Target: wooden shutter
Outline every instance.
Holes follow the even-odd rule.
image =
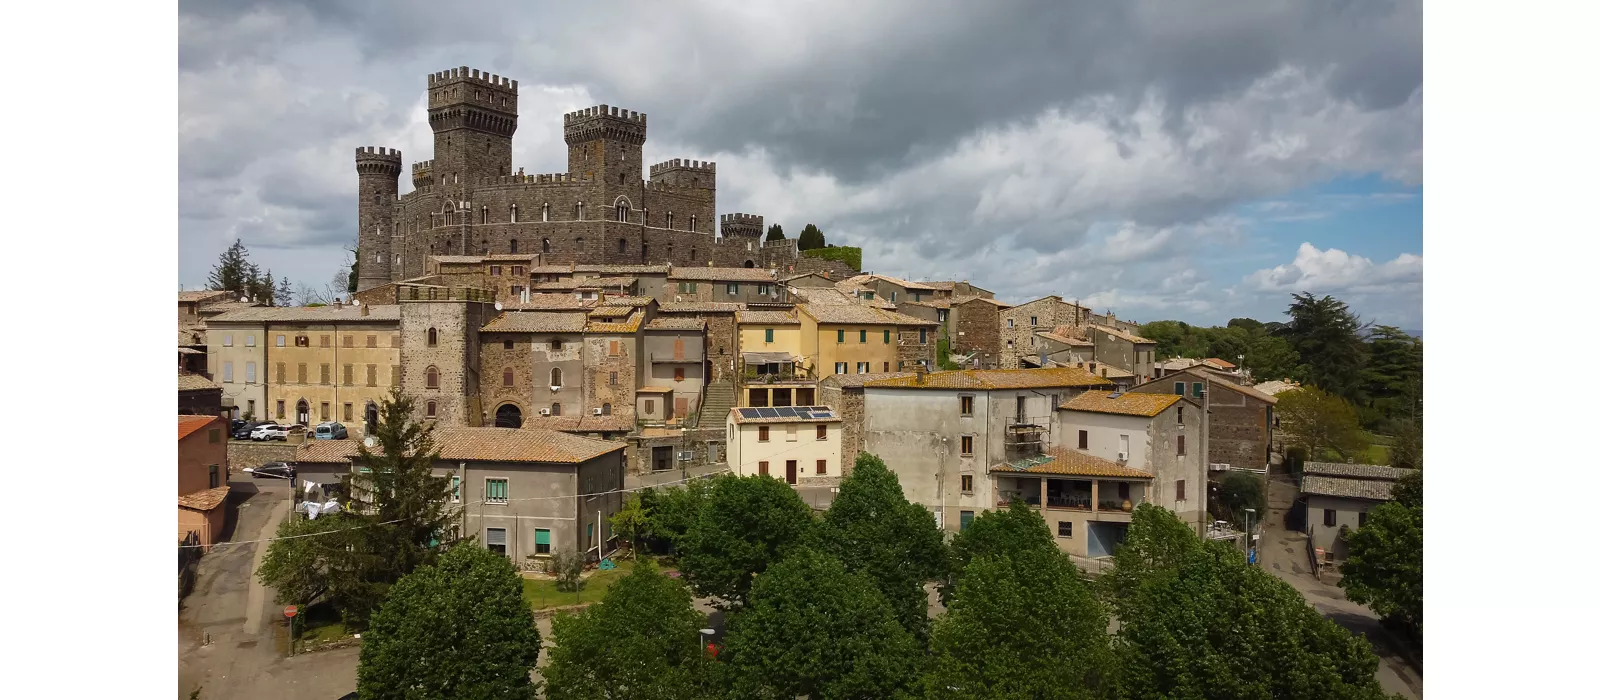
[[[816,475],[827,475],[827,465],[826,460],[816,460]]]
[[[820,441],[827,439],[827,424],[818,424],[816,427],[816,439]]]
[[[1185,487],[1185,480],[1176,480],[1176,501],[1182,501],[1186,500]]]
[[[366,367],[367,386],[374,387],[377,385],[377,365],[373,364],[368,364]]]
[[[1078,430],[1078,449],[1088,449],[1088,432],[1085,430]]]
[[[673,356],[675,361],[682,361],[684,358],[684,341],[682,337],[674,337]],[[682,372],[680,368],[679,373],[679,379],[681,382]]]
[[[759,473],[761,476],[765,476],[769,475],[769,462],[765,461],[760,461],[758,464]]]
[[[307,384],[307,363],[299,363],[297,368],[298,380],[298,384]]]
[[[286,383],[287,379],[286,363],[280,362],[276,364],[275,371],[277,383],[282,384]]]
[[[391,365],[391,377],[390,386],[399,386],[401,383],[401,366],[397,365]]]
[[[1181,435],[1177,437],[1177,452],[1178,456],[1184,456],[1186,453],[1185,436]]]
[[[343,384],[347,386],[354,384],[353,371],[353,365],[349,364],[343,365]]]

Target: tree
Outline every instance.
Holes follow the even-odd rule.
[[[1307,447],[1309,460],[1318,461],[1327,450],[1333,452],[1340,461],[1366,456],[1371,443],[1362,431],[1357,413],[1350,403],[1339,397],[1311,385],[1279,395],[1276,411],[1285,425],[1285,430]]]
[[[294,306],[294,297],[293,288],[288,277],[283,277],[278,280],[274,294],[274,301],[277,306]]]
[[[724,477],[714,481],[709,499],[686,534],[679,555],[680,570],[700,595],[720,598],[725,602],[746,603],[752,579],[781,559],[797,545],[805,541],[814,522],[811,510],[788,484],[768,476],[753,475],[746,477]]]
[[[523,600],[521,580],[507,558],[471,543],[450,549],[434,565],[422,566],[399,580],[373,618],[371,627],[364,636],[357,673],[358,693],[363,697],[400,697],[423,698],[466,697],[534,698],[534,688],[530,677],[542,644],[529,605]]]
[[[360,255],[358,246],[354,246],[346,249],[349,254],[347,258],[348,266],[348,271],[345,276],[344,292],[352,294],[358,292],[359,274],[359,265]]]
[[[982,556],[967,564],[947,614],[934,623],[932,666],[922,680],[928,698],[1101,698],[1110,680],[1111,663],[1107,618],[1093,593],[1065,553],[1036,548],[1018,552],[1014,558],[1006,555]]]
[[[252,289],[251,294],[252,298],[269,306],[277,305],[274,297],[277,287],[269,268],[264,276],[253,279],[250,285]]]
[[[1235,549],[1224,542],[1204,542],[1169,511],[1144,504],[1135,514],[1126,542],[1116,555],[1116,584],[1110,588],[1120,628],[1113,644],[1121,697],[1245,698],[1385,698],[1374,676],[1379,661],[1368,644],[1315,611],[1293,587],[1257,567],[1249,566]]]
[[[813,224],[808,223],[803,229],[799,237],[797,245],[798,250],[806,250],[826,247],[826,241],[823,232]]]
[[[1250,335],[1250,343],[1240,366],[1257,382],[1290,378],[1295,375],[1300,364],[1300,357],[1284,338],[1271,335],[1263,331],[1256,331]]]
[[[658,492],[653,489],[646,489],[641,492],[641,503],[648,511],[650,536],[665,543],[669,551],[676,551],[710,499],[712,488],[717,477],[694,479],[679,486]]]
[[[1353,402],[1358,402],[1362,396],[1361,372],[1366,360],[1366,348],[1359,335],[1365,326],[1347,305],[1331,296],[1316,297],[1308,292],[1293,295],[1293,302],[1285,313],[1291,320],[1280,332],[1302,360],[1297,379]]]
[[[1013,556],[1022,551],[1033,549],[1056,551],[1057,547],[1040,513],[1029,507],[1019,499],[1014,499],[1006,510],[988,511],[979,514],[968,524],[967,528],[956,535],[950,544],[950,577],[940,589],[941,600],[948,606],[954,592],[958,576],[972,560],[984,556],[1004,555]]]
[[[1339,583],[1350,600],[1367,605],[1377,614],[1397,621],[1420,634],[1422,626],[1423,602],[1423,516],[1421,498],[1421,474],[1419,470],[1402,480],[1395,488],[1396,502],[1381,504],[1367,512],[1367,523],[1347,536],[1348,554],[1340,569],[1342,577]]]
[[[785,238],[781,225],[775,223],[768,227],[765,240],[769,242],[772,241],[785,239]]]
[[[355,543],[353,529],[363,524],[360,518],[346,513],[336,513],[315,519],[290,517],[281,522],[256,574],[261,582],[275,590],[277,604],[295,604],[306,607],[325,602],[332,604],[335,609],[348,608],[350,601],[368,595],[367,587],[354,560],[346,549]]]
[[[1238,523],[1243,522],[1246,509],[1255,509],[1254,521],[1259,522],[1266,512],[1266,503],[1263,479],[1255,474],[1239,471],[1231,471],[1223,477],[1218,485],[1216,498],[1213,502],[1215,506],[1215,516],[1226,521]]]
[[[906,690],[914,680],[922,652],[912,635],[901,628],[888,602],[865,574],[849,572],[836,558],[803,547],[756,579],[746,608],[730,616],[724,659],[733,697],[886,698]]]
[[[575,615],[559,615],[551,621],[555,643],[544,671],[546,697],[552,700],[576,700],[592,698],[617,698],[675,700],[679,698],[710,697],[708,660],[701,648],[698,630],[706,626],[706,616],[694,609],[690,592],[679,582],[665,576],[649,561],[643,561],[607,591],[602,601]]]
[[[1396,422],[1395,439],[1390,451],[1390,465],[1398,468],[1421,469],[1423,462],[1422,422],[1417,419],[1403,418]]]
[[[946,571],[946,548],[931,511],[905,499],[897,477],[877,456],[863,452],[858,455],[852,473],[841,482],[838,492],[817,529],[819,547],[839,559],[848,570],[868,575],[891,605],[901,626],[920,640],[926,639],[928,631],[927,596],[923,586]]]
[[[639,539],[647,534],[649,530],[649,518],[648,513],[642,504],[641,494],[637,493],[632,493],[627,496],[623,507],[610,518],[611,529],[617,536],[627,541],[631,550],[637,550]],[[638,552],[634,551],[632,556],[636,557]]]
[[[1371,423],[1390,429],[1400,420],[1418,418],[1420,411],[1423,365],[1421,342],[1394,326],[1376,326],[1368,339],[1368,361],[1362,371],[1363,391],[1372,415]]]
[[[208,278],[208,289],[230,291],[235,297],[248,296],[248,286],[254,275],[253,265],[248,260],[248,251],[240,239],[236,239],[234,243],[220,255]]]

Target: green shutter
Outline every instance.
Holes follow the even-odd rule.
[[[550,545],[550,531],[546,529],[535,529],[535,545]]]
[[[459,501],[461,497],[461,493],[460,489],[461,483],[461,477],[457,476],[452,476],[452,499],[455,501]]]
[[[769,328],[765,330],[765,340],[768,344],[774,341],[774,329]]]
[[[845,343],[845,330],[841,329],[837,331],[837,343]]]
[[[859,331],[859,342],[863,343],[867,343],[867,331],[864,329]]]
[[[891,341],[891,330],[883,330],[884,344],[889,344]]]
[[[1180,396],[1185,396],[1185,382],[1175,382],[1175,393]]]
[[[1198,382],[1192,383],[1192,397],[1199,398],[1203,397],[1203,385]]]

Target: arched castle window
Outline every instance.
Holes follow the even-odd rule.
[[[515,254],[519,252],[519,245],[517,239],[510,239],[509,243],[510,247],[510,253]]]
[[[648,208],[642,209],[642,223],[645,227],[649,225],[649,212]]]
[[[562,370],[559,368],[552,368],[550,371],[550,386],[557,388],[563,386],[562,381]]]
[[[373,204],[381,204],[381,193],[373,193]]]
[[[666,216],[666,229],[673,229],[674,217],[673,212],[669,211]]]
[[[428,418],[434,418],[437,414],[437,404],[433,401],[426,402],[425,415]]]
[[[617,204],[615,211],[615,220],[621,222],[627,222],[629,219],[629,210],[627,204]]]
[[[439,389],[439,370],[434,366],[428,366],[425,372],[425,386],[429,389]]]
[[[689,259],[694,262],[697,258],[697,251],[695,248],[691,248]]]
[[[487,205],[484,205],[481,209],[480,223],[485,224],[487,223],[488,209]]]
[[[688,230],[692,232],[696,230],[697,220],[697,216],[691,216]]]
[[[626,173],[619,173],[619,184],[626,184]]]
[[[510,207],[510,220],[513,224],[518,222],[518,208],[516,204],[512,204]]]
[[[549,221],[550,209],[549,203],[544,203],[542,209],[542,221],[547,222]]]
[[[576,220],[583,220],[583,202],[578,202],[575,206],[575,212]]]
[[[627,253],[627,239],[618,239],[618,253]]]
[[[542,241],[542,246],[541,251],[544,253],[551,253],[551,242],[549,238],[543,238]]]
[[[438,337],[436,328],[429,328],[427,331],[427,347],[437,347]]]

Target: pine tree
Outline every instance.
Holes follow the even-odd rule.
[[[293,288],[288,277],[283,277],[277,282],[277,286],[273,296],[276,305],[283,306],[293,306]]]
[[[219,256],[218,262],[213,268],[208,278],[208,289],[215,290],[230,291],[235,297],[247,295],[249,282],[252,275],[252,266],[248,259],[248,251],[237,238],[234,243]]]
[[[772,224],[768,229],[765,240],[769,242],[777,240],[783,240],[785,237],[781,225],[777,224]]]
[[[269,268],[260,283],[260,290],[261,296],[258,300],[263,302],[270,306],[278,306],[276,298],[277,286]]]
[[[808,223],[801,232],[797,246],[799,250],[806,250],[826,247],[826,241],[823,232],[813,224]]]

